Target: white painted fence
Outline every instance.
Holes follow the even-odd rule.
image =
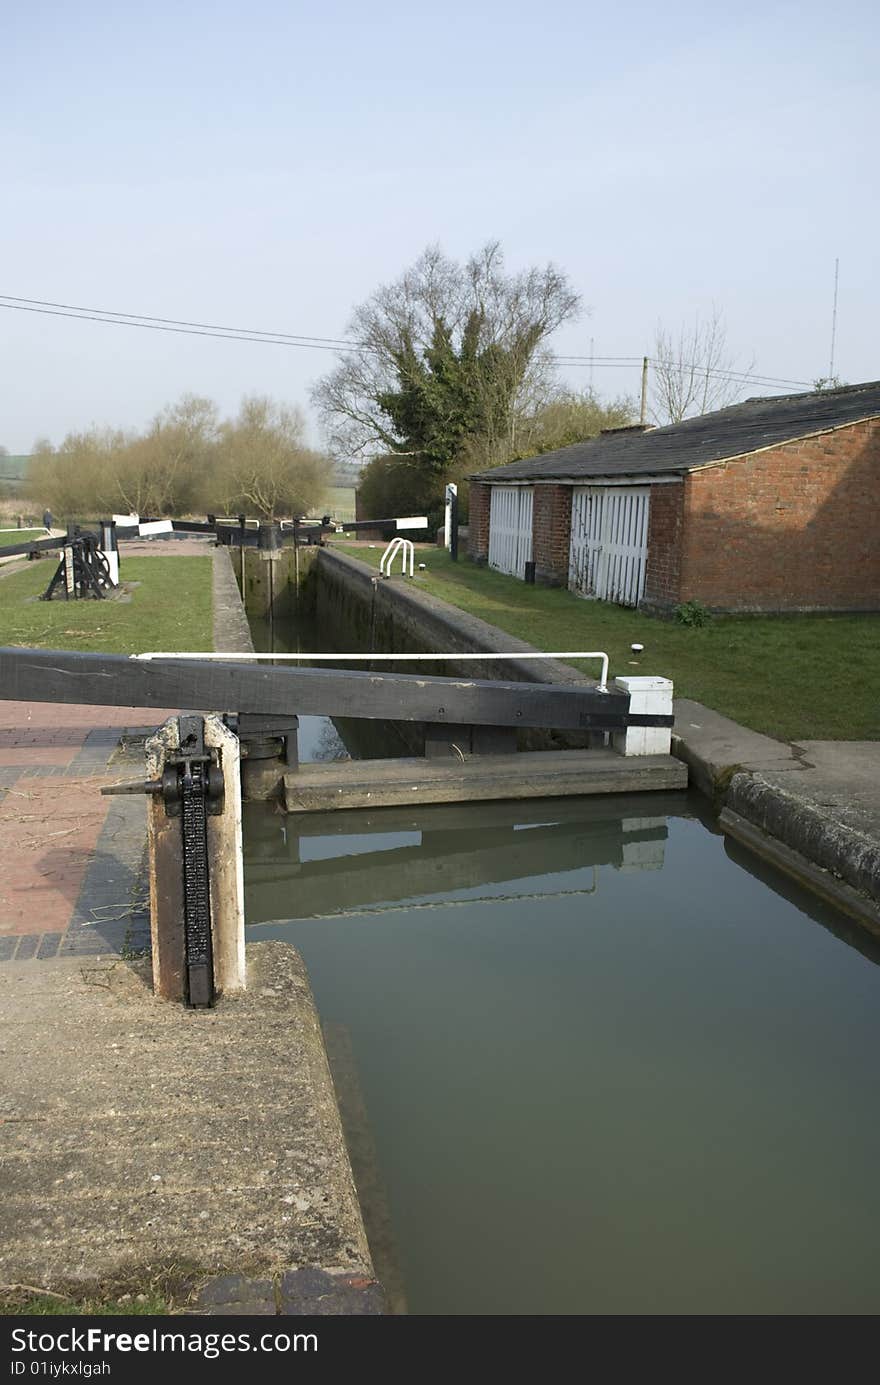
[[[524,575],[525,563],[532,560],[533,488],[493,485],[491,489],[489,546],[488,561],[490,567],[522,579]]]
[[[575,487],[573,493],[569,577],[569,588],[582,596],[590,596],[628,606],[636,606],[643,595],[645,583],[650,491],[648,487],[593,487]]]

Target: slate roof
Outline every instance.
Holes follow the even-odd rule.
[[[498,481],[615,477],[679,473],[880,415],[880,380],[826,391],[771,397],[758,397],[730,407],[676,424],[654,429],[611,432],[559,450],[474,474],[471,479]]]

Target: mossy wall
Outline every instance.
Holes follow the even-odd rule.
[[[317,546],[309,546],[285,548],[271,554],[263,550],[230,546],[229,552],[248,617],[260,620],[313,620],[315,615]]]
[[[390,653],[463,653],[512,652],[509,660],[444,661],[377,665],[377,670],[473,679],[580,684],[592,682],[572,668],[552,661],[532,662],[516,657],[532,648],[490,625],[404,584],[402,579],[384,579],[362,563],[328,549],[320,549],[314,579],[315,616],[322,647],[340,651]],[[596,742],[596,735],[537,730],[519,732],[520,749],[581,748]],[[414,723],[394,723],[396,736],[410,747],[412,753],[424,753],[424,728]]]

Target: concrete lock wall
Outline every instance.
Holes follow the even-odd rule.
[[[397,579],[386,581],[376,576],[375,570],[353,558],[328,549],[317,551],[315,590],[315,612],[324,647],[341,650],[409,653],[510,652],[512,657],[505,660],[423,663],[417,671],[432,676],[592,686],[595,680],[558,661],[530,661],[516,656],[530,652],[532,647],[483,621],[451,607]],[[537,749],[586,748],[597,741],[597,734],[532,730],[517,733],[520,748]],[[423,754],[425,737],[423,726],[410,723],[394,723],[402,745],[412,753]],[[412,665],[381,665],[382,669],[413,673]]]
[[[306,545],[273,550],[233,547],[228,550],[248,618],[261,620],[314,618],[314,576],[318,547]]]

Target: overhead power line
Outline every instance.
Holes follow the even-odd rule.
[[[727,367],[707,368],[703,362],[684,362],[647,357],[649,364],[666,369],[692,370],[698,373],[728,378],[732,380],[740,379],[744,382],[786,385],[812,385],[812,381],[795,380],[783,377],[771,377],[757,372],[739,371]],[[557,363],[569,366],[589,366],[594,362],[611,362],[623,365],[642,361],[644,357],[618,357],[610,358],[569,355],[560,355],[555,357]]]
[[[210,324],[198,321],[180,320],[142,314],[80,306],[65,303],[0,294],[3,306],[17,304],[64,310],[76,315],[95,315],[92,320],[118,321],[124,319],[140,323],[152,323],[170,326],[201,329],[213,332],[225,332],[255,337],[269,337],[301,343],[318,343],[335,347],[358,347],[359,343],[353,339],[317,336],[230,326],[225,324]]]
[[[322,350],[337,354],[349,354],[362,351],[373,352],[374,348],[350,338],[338,338],[240,327],[88,307],[66,303],[0,294],[0,308],[78,320],[164,332],[270,345]],[[707,368],[699,362],[676,362],[647,358],[653,366],[697,371],[732,383],[750,384],[761,387],[791,386],[809,388],[813,382],[774,377],[728,369]],[[585,368],[626,369],[642,362],[644,356],[587,356],[551,353],[552,359],[564,368]]]
[[[71,319],[164,332],[270,345],[316,349],[346,354],[363,349],[354,344],[347,346],[282,337],[275,337],[268,333],[260,335],[232,330],[205,329],[122,317],[102,316],[85,312],[75,312],[0,301],[0,308]]]

